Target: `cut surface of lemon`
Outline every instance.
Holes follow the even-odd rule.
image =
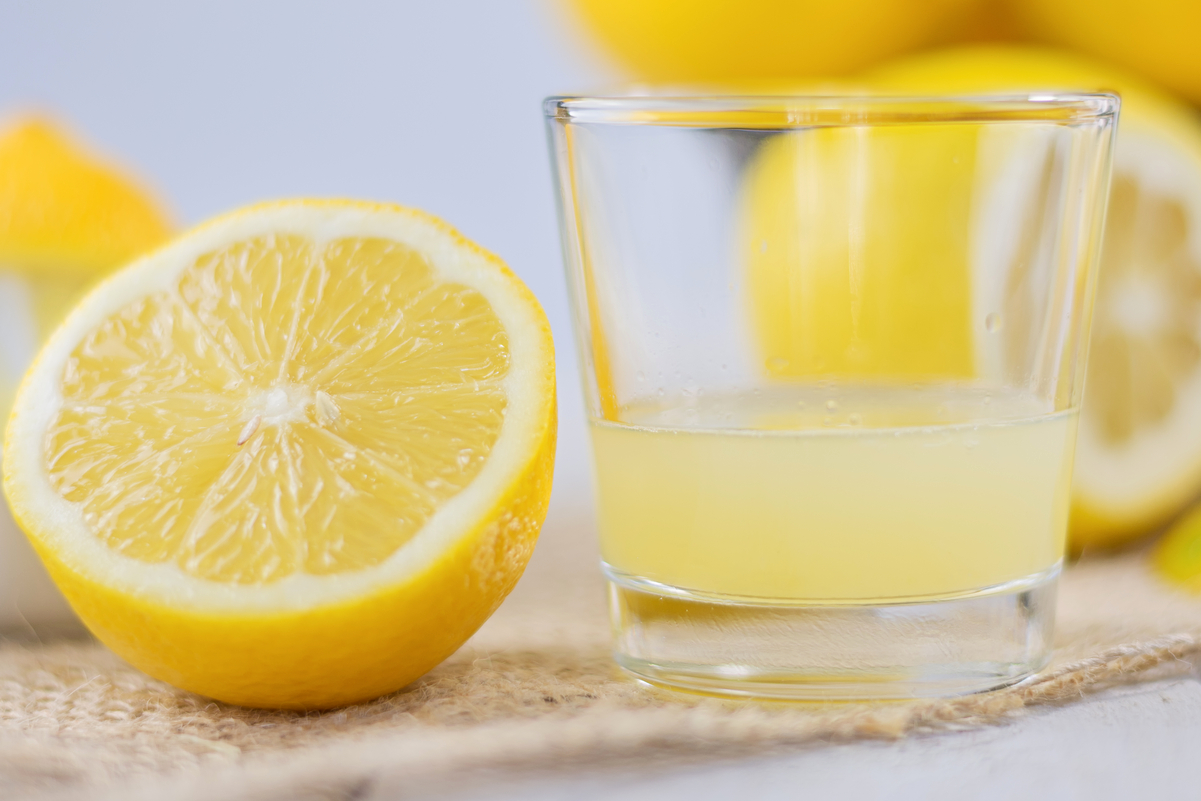
[[[553,346],[545,317],[533,296],[503,264],[435,219],[407,209],[343,201],[311,201],[254,206],[208,223],[112,276],[87,296],[50,340],[21,386],[5,440],[5,489],[15,514],[77,613],[98,637],[131,663],[175,685],[225,701],[256,706],[327,707],[361,700],[403,687],[453,652],[492,612],[518,579],[533,547],[549,498],[555,432]]]
[[[1074,474],[1070,545],[1074,550],[1118,544],[1155,530],[1181,511],[1201,489],[1201,117],[1131,75],[1072,55],[1040,48],[995,45],[958,48],[896,61],[863,77],[882,90],[909,92],[1025,92],[1041,90],[1112,90],[1122,94],[1122,112],[1114,155],[1112,188],[1103,247]]]

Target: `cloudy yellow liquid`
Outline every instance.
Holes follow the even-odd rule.
[[[612,571],[702,593],[795,601],[847,603],[956,596],[1012,582],[1055,567],[1063,555],[1077,415],[1073,412],[1051,413],[1035,400],[964,389],[911,394],[861,392],[823,401],[821,394],[715,398],[686,408],[637,405],[623,409],[623,423],[592,422],[602,555]]]

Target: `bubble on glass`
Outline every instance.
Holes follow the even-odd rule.
[[[657,394],[660,398],[665,396],[665,392],[664,388],[661,387],[657,389]]]
[[[838,403],[835,399],[831,399],[826,402],[826,410],[832,413],[838,410]]]
[[[788,367],[790,361],[784,358],[776,356],[768,359],[766,363],[768,369],[772,371],[780,371]]]
[[[985,327],[988,332],[993,333],[999,332],[1003,326],[1003,321],[1000,313],[992,312],[985,317]]]
[[[761,254],[767,252],[768,244],[766,240],[762,240],[759,245],[759,251]]]
[[[857,413],[853,413],[849,415],[848,420],[851,426],[860,426],[862,423],[862,416]]]
[[[645,373],[642,371],[638,371],[636,374],[636,378],[638,382],[644,382],[646,379]]]

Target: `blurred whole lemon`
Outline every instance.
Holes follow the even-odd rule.
[[[1141,73],[1195,101],[1201,101],[1201,44],[1197,41],[1201,31],[1201,4],[1195,0],[1010,0],[1011,12],[1028,33],[1046,41],[1068,46],[1086,53],[1109,60]]]
[[[798,77],[840,75],[934,42],[971,15],[982,0],[844,0],[830,3],[819,0],[569,0],[568,6],[601,47],[637,79],[652,82],[702,82],[721,83]]]
[[[743,192],[742,233],[748,292],[756,338],[767,374],[786,379],[834,377],[875,380],[968,378],[973,372],[968,232],[972,187],[970,166],[975,152],[975,131],[971,126],[930,124],[925,126],[829,127],[804,128],[770,138],[759,150],[749,168]]]
[[[55,125],[43,119],[32,118],[14,123],[0,134],[0,420],[6,419],[19,381],[45,339],[87,287],[100,276],[166,239],[171,227],[159,203],[130,178],[84,151]],[[73,625],[73,616],[6,510],[0,503],[0,628],[19,625],[40,630]]]
[[[1077,450],[1070,537],[1073,550],[1119,544],[1154,530],[1172,519],[1201,490],[1201,121],[1192,110],[1122,71],[1056,51],[1012,46],[975,46],[920,55],[883,66],[864,77],[882,91],[958,93],[1052,90],[1115,90],[1123,100],[1100,275]]]
[[[0,416],[6,417],[16,386],[40,343],[62,318],[84,288],[95,279],[168,238],[172,227],[158,202],[133,180],[88,154],[57,127],[44,119],[33,118],[17,123],[0,136],[0,306],[5,344],[0,350]]]

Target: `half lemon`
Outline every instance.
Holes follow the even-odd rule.
[[[252,706],[323,708],[359,701],[403,687],[445,658],[479,627],[516,583],[532,550],[549,499],[555,436],[554,351],[546,317],[530,292],[502,263],[432,217],[405,208],[344,201],[295,201],[256,206],[218,218],[121,270],[88,295],[46,345],[19,390],[4,449],[5,490],[18,520],[77,613],[105,645],[152,676],[215,699]]]

